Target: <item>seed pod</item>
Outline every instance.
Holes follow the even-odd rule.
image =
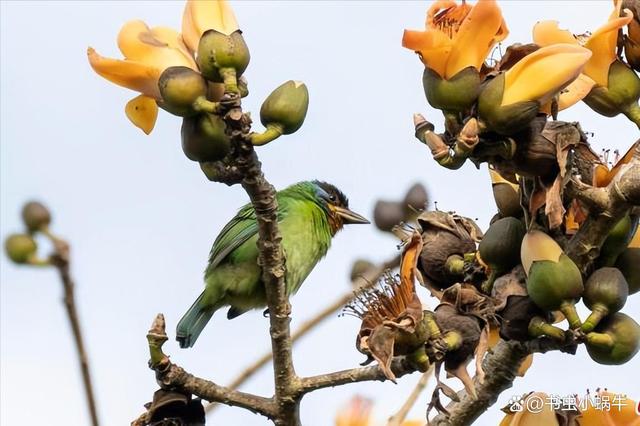
[[[427,67],[424,71],[422,79],[425,95],[429,104],[434,108],[449,112],[463,112],[469,110],[478,97],[480,86],[480,77],[479,73],[475,67],[468,67],[462,70],[449,79],[443,79],[438,73]]]
[[[51,221],[51,215],[49,210],[43,204],[36,201],[32,201],[25,204],[22,210],[22,219],[27,228],[30,233],[36,232],[48,226]]]
[[[5,241],[5,250],[7,255],[14,263],[21,264],[28,263],[30,259],[34,256],[37,250],[37,245],[31,236],[24,234],[10,234]]]
[[[638,223],[638,216],[631,216],[627,214],[616,224],[607,237],[600,250],[600,255],[596,262],[599,267],[604,266],[611,266],[615,263],[618,256],[626,249],[634,234]]]
[[[518,217],[522,215],[522,210],[520,202],[519,186],[505,179],[496,171],[490,168],[489,171],[492,183],[492,188],[495,202],[501,217]]]
[[[628,294],[628,285],[623,275],[617,268],[606,267],[597,270],[591,274],[584,287],[583,300],[585,304],[592,312],[591,314],[583,324],[581,328],[583,332],[587,333],[593,330],[600,320],[606,316],[618,311],[625,305]]]
[[[543,318],[539,316],[534,316],[530,321],[528,327],[528,334],[532,337],[541,337],[545,336],[553,338],[560,341],[565,341],[565,334],[563,330],[550,324]]]
[[[592,359],[598,363],[606,365],[618,365],[623,364],[630,360],[636,354],[640,348],[640,325],[630,317],[622,313],[618,312],[605,318],[598,324],[593,332],[587,334],[585,343],[588,353]]]
[[[200,98],[205,99],[208,89],[207,81],[203,78],[201,74],[188,67],[180,66],[174,66],[166,69],[159,77],[158,85],[162,99],[160,106],[167,111],[175,115],[186,117],[196,115],[197,111],[194,108],[194,103]]]
[[[522,265],[527,275],[527,290],[530,298],[540,307],[546,311],[560,310],[564,314],[572,328],[579,328],[581,323],[574,306],[575,301],[580,297],[583,291],[583,283],[580,271],[570,258],[563,253],[559,245],[550,237],[543,232],[534,230],[527,233],[522,241],[521,254]]]
[[[478,249],[480,256],[484,262],[491,267],[491,275],[485,284],[483,284],[483,291],[490,293],[495,278],[517,265],[520,260],[519,251],[525,232],[525,228],[522,222],[518,219],[511,217],[505,217],[494,222],[489,228],[480,242]]]
[[[221,118],[215,115],[205,113],[197,116],[184,118],[181,130],[182,143],[182,147],[185,154],[190,160],[201,162],[216,161],[225,157],[230,149],[230,141],[228,137],[225,133],[225,125]]]
[[[289,80],[278,87],[265,99],[261,107],[260,114],[261,122],[265,127],[278,126],[282,134],[291,134],[298,130],[304,122],[307,113],[309,102],[309,94],[306,86],[303,82]]]
[[[241,31],[237,30],[230,35],[224,34],[213,29],[210,29],[203,34],[198,45],[198,50],[196,61],[201,72],[204,77],[211,81],[228,84],[230,84],[233,91],[239,92],[237,85],[237,80],[247,68],[250,60],[250,55],[248,47],[245,42]]]
[[[629,247],[618,256],[615,267],[619,269],[625,278],[628,285],[628,290],[629,294],[637,293],[640,289],[640,247]]]
[[[403,207],[400,203],[381,200],[376,202],[374,209],[374,222],[377,228],[382,231],[389,232],[393,229],[393,227],[401,223],[404,219],[404,211]]]

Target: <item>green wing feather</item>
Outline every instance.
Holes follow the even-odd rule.
[[[255,211],[250,203],[241,208],[234,218],[226,224],[214,242],[209,257],[209,261],[205,275],[207,274],[222,262],[228,255],[245,242],[257,234],[258,229]],[[280,222],[286,210],[286,203],[279,202],[279,205],[277,214],[278,222]]]

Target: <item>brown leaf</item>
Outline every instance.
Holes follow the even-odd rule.
[[[557,229],[563,222],[565,211],[562,201],[563,179],[561,172],[556,178],[551,188],[547,191],[545,213],[548,217],[550,229]]]
[[[390,329],[384,326],[379,326],[374,329],[368,340],[368,345],[370,353],[378,363],[383,372],[388,379],[396,383],[396,377],[390,368],[394,353],[395,333]]]
[[[481,333],[479,342],[474,354],[475,358],[476,373],[476,377],[479,383],[483,383],[485,375],[485,373],[482,367],[482,362],[487,351],[489,347],[489,325],[487,324],[483,329]]]
[[[531,216],[535,216],[536,212],[546,203],[547,189],[536,179],[534,188],[529,201],[529,211]]]
[[[507,48],[499,63],[497,64],[496,69],[499,71],[504,71],[509,69],[519,61],[526,56],[534,52],[540,48],[538,45],[533,43],[525,44],[517,43],[512,45]]]

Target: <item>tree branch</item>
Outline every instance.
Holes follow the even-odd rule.
[[[50,233],[47,229],[43,229],[43,233],[52,241],[55,251],[51,258],[51,263],[57,268],[64,290],[64,302],[68,318],[71,326],[80,366],[85,392],[88,407],[92,426],[98,426],[99,424],[89,365],[88,356],[85,349],[81,329],[80,322],[76,308],[74,290],[74,283],[70,273],[70,265],[69,246],[67,242],[60,239]]]

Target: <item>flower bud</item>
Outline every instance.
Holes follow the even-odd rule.
[[[584,303],[592,312],[591,314],[583,324],[581,328],[583,332],[587,333],[593,330],[595,326],[599,323],[601,319],[612,313],[617,312],[625,305],[629,291],[628,285],[623,275],[617,268],[606,267],[594,271],[585,283],[583,298]]]
[[[182,143],[182,147],[185,154],[190,160],[201,162],[215,161],[220,160],[226,156],[230,149],[230,141],[228,137],[225,133],[225,125],[222,119],[216,115],[206,113],[193,117],[184,118],[181,130]]]
[[[640,289],[640,267],[637,266],[640,265],[640,247],[629,247],[621,253],[616,260],[615,267],[619,269],[624,276],[627,282],[629,294],[637,293]]]
[[[48,226],[51,221],[51,215],[47,207],[40,203],[35,201],[32,201],[25,204],[22,210],[22,219],[28,230],[31,233],[38,231]]]
[[[393,228],[403,222],[405,215],[403,206],[401,203],[389,201],[380,200],[376,202],[374,209],[374,223],[379,230],[387,232],[391,232]]]
[[[633,238],[637,228],[639,219],[638,216],[626,214],[611,230],[600,249],[600,254],[596,262],[597,266],[611,266],[615,263],[617,258],[627,247]]]
[[[260,116],[262,124],[266,127],[275,126],[280,127],[282,134],[290,134],[298,130],[302,125],[305,119],[309,102],[309,94],[306,86],[303,82],[289,80],[277,88],[266,98],[261,107]]]
[[[160,104],[163,109],[175,115],[185,117],[197,114],[193,107],[197,99],[205,97],[208,90],[207,81],[203,78],[201,74],[187,67],[179,66],[167,68],[160,76],[158,85],[162,99]]]
[[[640,348],[640,325],[630,317],[619,312],[607,317],[599,323],[594,332],[587,334],[586,346],[589,356],[595,361],[600,364],[609,365],[618,365],[623,364],[633,358]]]
[[[432,107],[449,112],[463,112],[469,110],[478,97],[480,86],[480,78],[478,70],[472,66],[464,69],[449,79],[442,78],[438,73],[427,67],[425,68],[422,79],[424,90],[427,100]]]
[[[636,73],[625,64],[617,60],[609,67],[608,82],[607,87],[601,86],[595,86],[587,96],[583,100],[589,107],[598,113],[608,117],[612,117],[622,113],[628,115],[634,112],[638,107],[638,100],[640,97],[640,79]]]
[[[415,212],[419,212],[425,210],[427,206],[428,202],[428,194],[424,186],[420,183],[416,183],[410,188],[404,198],[403,205],[405,212],[405,217],[410,218],[411,216],[415,216]]]
[[[574,301],[580,297],[583,291],[582,277],[579,269],[571,259],[565,255],[559,245],[550,237],[543,232],[534,230],[527,233],[522,241],[521,252],[521,261],[527,277],[527,291],[530,297],[538,306],[546,311],[561,310],[568,320],[571,327],[576,328],[582,324],[574,307]]]
[[[478,112],[481,119],[488,128],[498,133],[505,135],[513,134],[525,127],[535,118],[539,111],[540,107],[540,103],[536,101],[522,101],[503,106],[501,105],[503,96],[505,89],[505,80],[504,73],[501,73],[486,84],[482,90],[478,102]]]
[[[35,254],[37,250],[37,245],[31,236],[24,234],[13,234],[5,239],[5,250],[8,256],[14,263],[21,264],[27,263]]]
[[[239,92],[237,84],[237,80],[247,68],[250,60],[250,55],[248,47],[245,42],[241,31],[237,30],[229,35],[224,34],[212,29],[205,32],[202,36],[198,45],[197,64],[203,76],[209,80],[216,82],[224,82],[228,89],[237,93]]]

